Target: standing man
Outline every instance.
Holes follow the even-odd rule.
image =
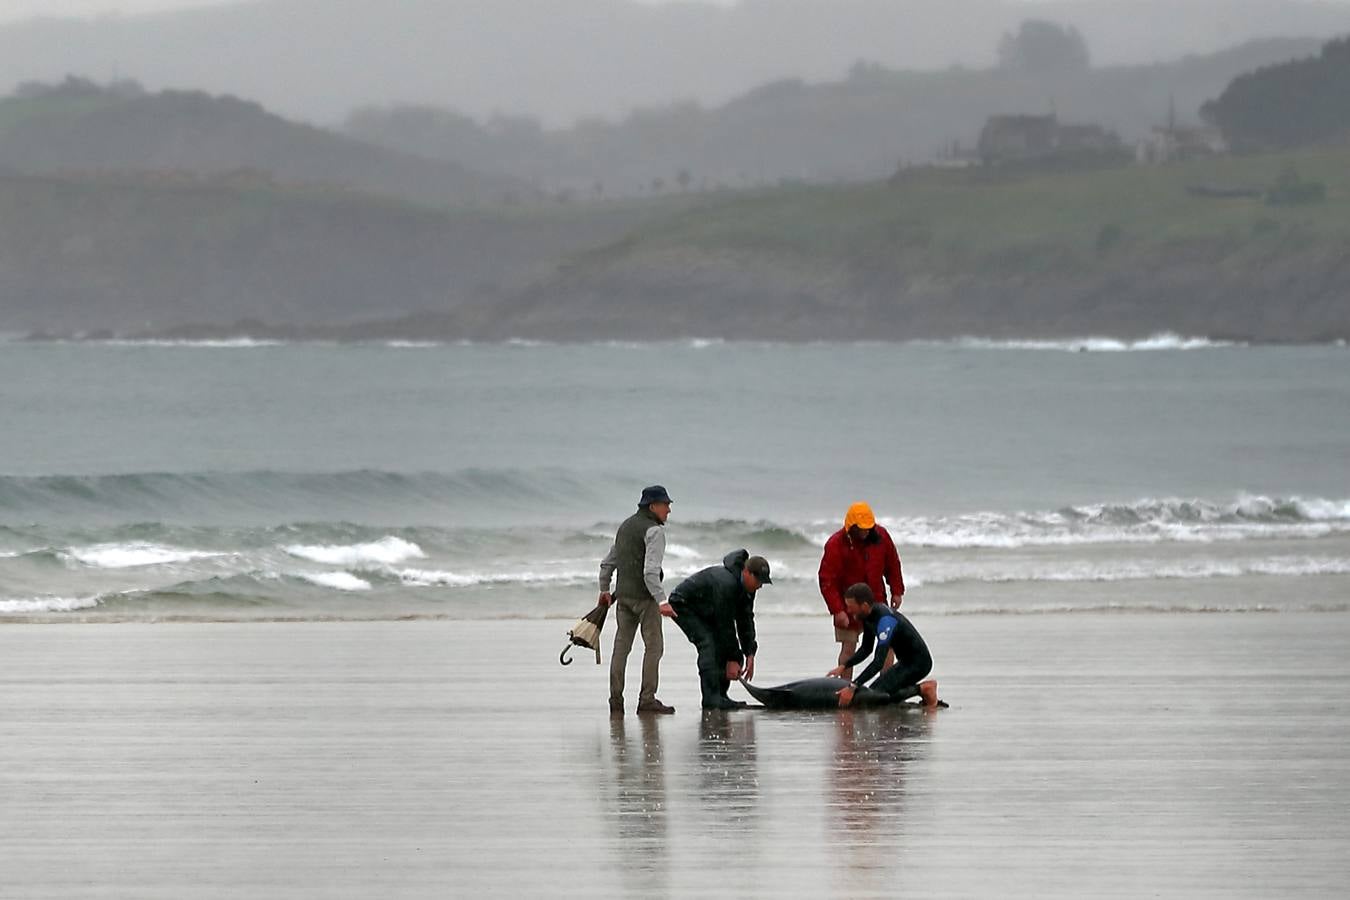
[[[674,620],[696,649],[703,709],[737,709],[747,705],[730,699],[727,693],[730,682],[740,677],[753,678],[756,643],[753,605],[756,592],[764,585],[771,584],[769,563],[762,557],[749,555],[745,549],[727,554],[721,565],[705,568],[686,579],[672,591],[670,603],[675,613]]]
[[[676,711],[656,698],[663,645],[661,616],[674,616],[662,586],[665,540],[664,525],[670,513],[671,499],[664,486],[654,485],[643,490],[637,512],[622,523],[610,550],[601,564],[599,574],[600,602],[606,605],[617,604],[617,631],[612,651],[609,702],[611,714],[622,715],[626,667],[636,633],[640,630],[644,646],[641,683],[637,712],[667,714]],[[611,596],[611,581],[617,570],[617,584]]]
[[[857,502],[848,509],[843,528],[827,540],[818,573],[820,590],[834,622],[835,639],[840,645],[838,661],[843,668],[842,677],[851,678],[851,666],[845,663],[854,654],[862,628],[861,623],[845,609],[844,592],[855,583],[867,584],[878,599],[886,596],[883,581],[890,586],[890,608],[900,608],[905,590],[898,553],[888,531],[876,522],[874,514],[866,502]]]

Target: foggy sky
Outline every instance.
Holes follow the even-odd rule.
[[[248,0],[0,0],[0,21],[16,21],[38,16],[75,16],[128,15],[226,5]],[[733,5],[737,0],[692,0],[713,5]],[[638,3],[653,4],[669,3],[675,0],[633,0]]]
[[[225,5],[240,2],[240,0],[0,0],[0,21],[12,21],[39,16],[82,16],[120,14],[125,15]],[[634,2],[655,5],[673,2],[696,2],[712,5],[731,6],[739,0],[634,0]],[[1037,0],[1015,0],[1033,5]],[[1346,3],[1350,0],[1327,0],[1333,3]],[[1131,0],[1118,0],[1125,4]]]
[[[744,0],[358,0],[0,0],[0,93],[26,80],[135,78],[150,88],[198,89],[253,99],[282,114],[318,123],[340,122],[352,108],[366,104],[425,103],[485,116],[498,112],[529,114],[556,126],[587,116],[611,117],[639,107],[689,100],[715,105],[778,78],[836,81],[859,59],[895,68],[934,70],[954,65],[991,66],[1000,35],[1026,17],[1039,16],[1073,25],[1084,33],[1096,64],[1150,63],[1213,52],[1260,37],[1325,38],[1350,31],[1350,0]],[[200,11],[182,16],[133,15],[189,7]],[[59,20],[57,16],[112,16],[118,17]],[[39,13],[44,22],[24,22]]]

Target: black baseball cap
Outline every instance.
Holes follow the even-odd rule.
[[[772,584],[770,573],[770,566],[768,562],[765,558],[758,556],[752,556],[747,561],[745,567],[761,584]]]

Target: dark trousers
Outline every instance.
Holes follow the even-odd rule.
[[[697,650],[697,662],[703,706],[707,706],[726,697],[729,684],[726,675],[724,654],[718,645],[711,626],[686,609],[676,607],[677,617],[673,620]]]
[[[885,671],[869,686],[873,689],[903,699],[918,695],[918,685],[932,670],[933,663],[930,654],[924,653],[913,659],[900,661]]]

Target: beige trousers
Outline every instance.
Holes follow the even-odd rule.
[[[655,699],[659,680],[659,666],[664,647],[661,615],[656,601],[649,597],[638,599],[615,597],[615,611],[617,619],[617,630],[611,654],[610,681],[610,699],[614,700],[623,698],[627,662],[636,635],[640,629],[644,646],[639,703]]]

